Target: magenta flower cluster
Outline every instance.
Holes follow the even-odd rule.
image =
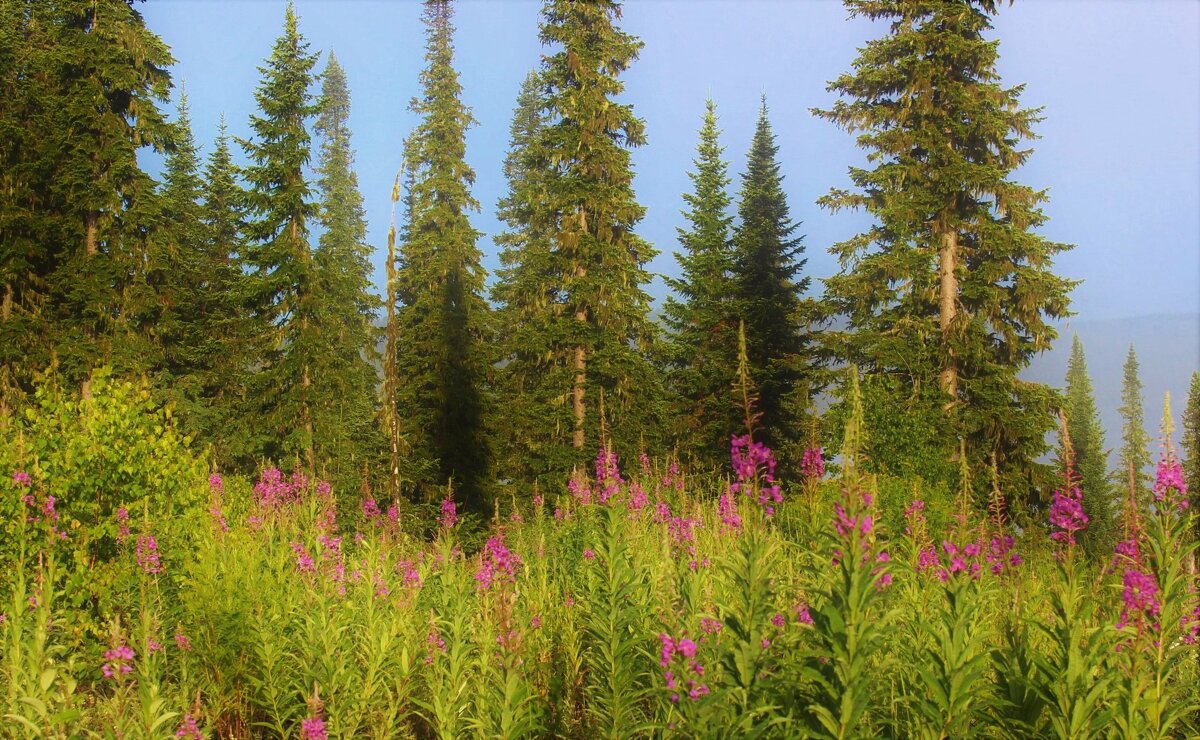
[[[825,475],[825,466],[823,456],[823,450],[819,447],[809,447],[805,449],[802,457],[800,469],[801,474],[807,481],[813,481],[820,480]]]
[[[1158,463],[1155,483],[1153,489],[1154,498],[1156,502],[1163,503],[1169,507],[1173,506],[1179,512],[1185,511],[1189,505],[1187,494],[1188,490],[1181,463],[1172,455],[1166,455]]]
[[[155,537],[151,535],[138,536],[136,548],[136,559],[140,568],[147,574],[155,574],[163,572],[163,567],[161,563],[157,549],[157,543]]]
[[[1049,536],[1054,540],[1072,546],[1076,544],[1075,535],[1086,527],[1089,518],[1083,509],[1081,489],[1073,483],[1067,491],[1061,489],[1055,490],[1049,514],[1049,522],[1057,529]]]
[[[782,494],[774,476],[776,462],[772,451],[762,443],[755,442],[748,435],[734,436],[731,441],[731,463],[738,481],[730,485],[730,491],[756,499],[768,516],[774,515],[774,504],[782,503]]]
[[[706,668],[696,658],[698,644],[685,636],[677,639],[661,632],[659,638],[661,643],[660,666],[665,670],[663,675],[666,688],[672,691],[671,698],[672,703],[679,703],[681,691],[685,692],[687,697],[694,701],[709,693],[709,687],[702,682]]]
[[[521,558],[506,547],[501,535],[490,537],[481,554],[481,562],[475,576],[479,590],[484,591],[490,590],[495,585],[515,582],[516,573],[521,563]]]
[[[738,512],[737,501],[735,497],[729,492],[724,492],[718,500],[717,512],[722,524],[723,531],[728,531],[740,529],[742,522],[741,518]]]
[[[457,508],[456,504],[452,498],[448,496],[441,502],[440,509],[440,514],[438,519],[439,525],[442,529],[451,529],[457,524]]]
[[[1153,575],[1131,567],[1124,573],[1122,597],[1123,602],[1121,615],[1117,625],[1118,630],[1132,622],[1141,625],[1144,619],[1156,620],[1161,611],[1161,604],[1159,600],[1159,587]]]
[[[202,740],[203,736],[195,718],[191,713],[187,713],[174,733],[174,737],[186,740]]]
[[[110,679],[116,676],[128,674],[132,671],[132,662],[135,656],[133,649],[127,645],[122,644],[115,648],[104,653],[105,662],[102,666],[102,672],[105,677]]]
[[[118,508],[115,516],[118,526],[117,543],[122,543],[131,536],[131,530],[129,522],[129,511],[123,506]]]
[[[313,716],[304,719],[301,724],[301,730],[300,737],[304,740],[327,740],[327,731],[323,719],[318,716]]]
[[[598,492],[598,500],[600,504],[605,504],[619,494],[620,487],[624,482],[619,471],[617,453],[603,446],[598,453],[595,465],[595,474],[596,488]]]
[[[261,508],[269,510],[277,509],[300,500],[308,486],[308,479],[300,470],[294,471],[289,479],[277,468],[272,467],[262,471],[258,481],[253,489],[257,503]]]

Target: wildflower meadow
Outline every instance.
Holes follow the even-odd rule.
[[[1188,737],[1196,734],[1200,619],[1187,493],[1174,452],[1163,449],[1150,502],[1125,504],[1120,543],[1101,563],[1088,560],[1076,540],[1089,526],[1069,464],[1051,505],[1043,512],[1019,511],[995,488],[985,514],[962,496],[925,500],[919,487],[898,494],[859,466],[862,418],[851,418],[839,453],[809,449],[802,480],[778,480],[773,452],[748,434],[731,439],[728,475],[689,478],[673,460],[623,459],[602,448],[593,470],[577,470],[567,486],[498,506],[489,520],[460,514],[452,491],[426,507],[336,491],[325,482],[267,465],[251,479],[215,472],[178,437],[173,421],[129,384],[106,380],[84,401],[47,397],[24,435],[4,445],[6,526],[0,654],[4,735],[16,737],[376,737]],[[93,447],[68,450],[63,435],[88,438]],[[99,481],[94,466],[110,464],[116,472]]]

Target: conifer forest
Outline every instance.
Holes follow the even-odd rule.
[[[1192,358],[1187,396],[1158,404],[1165,389],[1145,385],[1136,346],[1124,358],[1119,428],[1105,429],[1083,342],[1063,329],[1081,281],[1055,264],[1081,249],[1048,236],[1048,192],[1025,166],[1053,109],[1030,103],[1023,81],[1003,76],[1002,0],[842,0],[841,16],[872,34],[824,91],[773,90],[758,103],[748,149],[729,145],[721,99],[691,100],[691,130],[651,131],[627,93],[649,43],[630,32],[626,18],[642,0],[550,0],[520,6],[541,45],[519,90],[499,86],[512,118],[478,121],[459,65],[494,50],[456,42],[456,25],[487,3],[438,0],[375,5],[425,33],[420,76],[398,81],[412,122],[392,142],[390,209],[371,208],[353,128],[353,69],[306,39],[305,0],[272,0],[276,41],[230,61],[259,81],[240,109],[226,110],[214,141],[193,135],[193,121],[221,113],[192,107],[174,55],[140,0],[0,0],[0,738],[1193,738],[1200,737],[1200,358]],[[823,103],[805,112],[859,151],[814,203],[796,196],[784,168],[794,146],[772,101],[792,94]],[[690,151],[681,212],[648,211],[635,188],[635,157],[672,141]],[[468,144],[476,128],[506,139],[502,197],[481,199]],[[1038,356],[1058,345],[1071,350],[1061,383],[1035,382],[1028,373]],[[832,244],[805,237],[809,223],[850,217],[859,230]],[[673,218],[674,242],[646,238],[652,220]],[[808,260],[828,251],[836,269],[815,274]]]

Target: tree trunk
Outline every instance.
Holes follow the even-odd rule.
[[[574,348],[574,365],[575,373],[573,387],[573,406],[574,422],[573,447],[578,450],[584,448],[585,438],[585,426],[586,410],[584,398],[585,394],[587,351],[586,347],[581,344]],[[586,325],[588,318],[587,307],[581,307],[575,312],[575,320]],[[576,278],[586,277],[586,268],[577,264],[575,272]]]
[[[940,293],[939,324],[946,353],[945,364],[940,372],[939,385],[950,398],[947,407],[956,402],[958,395],[958,371],[951,347],[951,336],[957,312],[958,282],[956,272],[958,257],[958,233],[950,228],[941,234],[941,246],[939,252]]]
[[[89,211],[85,216],[85,252],[87,256],[94,256],[98,250],[98,213],[94,211]]]
[[[393,503],[398,501],[400,493],[400,441],[398,416],[396,406],[396,396],[398,389],[396,358],[398,339],[398,329],[396,313],[396,272],[395,268],[396,248],[395,208],[399,198],[399,185],[400,175],[398,172],[392,193],[391,225],[388,234],[388,252],[386,268],[386,314],[387,318],[385,346],[384,371],[385,377],[383,405],[389,443],[389,494]]]

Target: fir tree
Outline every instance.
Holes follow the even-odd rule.
[[[243,171],[250,186],[247,196],[252,219],[247,223],[247,262],[254,268],[252,304],[257,322],[260,370],[254,377],[251,391],[264,437],[262,452],[277,459],[300,455],[310,473],[315,472],[313,397],[314,370],[321,340],[317,325],[318,280],[309,242],[309,224],[316,212],[304,171],[311,155],[307,120],[318,111],[310,93],[315,56],[307,52],[308,44],[299,34],[293,6],[288,2],[283,31],[264,67],[259,68],[264,78],[254,94],[261,113],[249,119],[255,138],[242,143],[253,163]]]
[[[1113,492],[1107,469],[1107,452],[1104,448],[1104,433],[1094,399],[1091,380],[1088,374],[1082,343],[1074,336],[1066,378],[1066,401],[1065,412],[1071,446],[1075,454],[1075,469],[1078,473],[1085,511],[1089,518],[1089,524],[1082,536],[1082,542],[1089,555],[1095,558],[1107,557],[1111,552],[1116,532]]]
[[[377,332],[373,325],[378,299],[370,293],[370,248],[366,241],[366,222],[356,174],[349,126],[350,94],[344,70],[331,52],[322,79],[320,114],[313,129],[322,139],[317,172],[320,197],[319,218],[323,230],[314,256],[319,298],[316,315],[323,343],[314,373],[317,380],[313,397],[314,445],[332,480],[349,481],[358,474],[365,459],[372,458],[381,446],[373,416],[378,376],[375,367]]]
[[[462,501],[478,511],[484,508],[482,486],[489,461],[483,431],[485,399],[484,388],[489,361],[484,342],[489,322],[489,308],[483,296],[485,276],[477,243],[479,234],[470,223],[468,212],[479,208],[470,191],[476,176],[465,160],[465,133],[476,121],[461,100],[462,87],[453,63],[452,10],[447,0],[431,0],[425,4],[424,21],[427,27],[427,67],[421,75],[423,93],[410,106],[422,119],[406,146],[406,163],[411,172],[407,221],[397,279],[401,304],[397,319],[400,332],[398,370],[403,382],[396,398],[415,456],[436,463],[436,485],[451,480]]]
[[[1122,444],[1118,458],[1119,464],[1115,477],[1121,487],[1128,488],[1131,471],[1137,500],[1146,502],[1150,478],[1147,469],[1151,465],[1150,436],[1146,431],[1143,402],[1143,387],[1139,377],[1139,366],[1134,349],[1131,344],[1123,369],[1122,404],[1119,409],[1123,421],[1122,430]]]
[[[194,309],[204,320],[203,343],[197,346],[197,362],[207,418],[202,427],[213,433],[209,438],[219,465],[252,465],[261,446],[252,431],[256,425],[249,405],[249,376],[257,361],[255,353],[256,325],[251,316],[254,282],[246,271],[246,195],[238,180],[238,170],[233,162],[225,121],[222,116],[217,137],[205,167],[201,196],[200,220],[204,230],[200,260],[202,277]]]
[[[720,142],[714,101],[708,100],[700,133],[694,172],[688,173],[695,190],[683,196],[690,209],[682,212],[690,227],[677,229],[682,251],[675,254],[682,271],[680,278],[666,278],[667,285],[680,297],[668,296],[664,306],[665,320],[671,334],[667,352],[670,364],[669,387],[677,405],[677,438],[689,457],[706,467],[716,468],[727,464],[729,439],[740,430],[732,392],[736,371],[737,321],[733,301],[730,198],[727,191],[730,181]]]
[[[613,429],[615,447],[625,457],[636,451],[643,437],[653,442],[661,425],[661,388],[650,359],[655,330],[648,318],[649,298],[643,287],[650,277],[644,265],[655,253],[633,230],[645,213],[633,195],[629,150],[644,143],[644,123],[616,98],[624,87],[617,77],[637,56],[641,43],[615,26],[621,6],[609,0],[586,3],[550,0],[543,6],[542,43],[557,47],[555,53],[544,56],[540,76],[544,120],[534,140],[524,146],[523,170],[540,174],[514,191],[513,206],[525,209],[523,230],[534,238],[520,251],[509,249],[509,265],[497,290],[508,318],[526,329],[525,341],[515,348],[505,367],[514,388],[532,388],[559,404],[533,412],[541,422],[526,431],[532,466],[543,472],[560,471],[584,462],[599,446],[601,395]],[[531,409],[539,400],[523,394],[515,403]],[[516,298],[516,286],[523,286],[525,297]]]
[[[778,151],[763,98],[738,201],[738,224],[734,234],[733,284],[735,309],[745,325],[748,358],[758,391],[759,428],[757,438],[769,446],[779,448],[798,442],[804,431],[800,416],[807,404],[812,378],[808,331],[815,316],[812,304],[801,299],[811,280],[800,274],[804,266],[802,238],[794,235],[798,225],[791,220],[777,157]]]
[[[1046,350],[1057,335],[1050,320],[1067,315],[1072,282],[1051,272],[1051,258],[1068,247],[1045,240],[1034,231],[1046,220],[1040,208],[1046,193],[1014,182],[1011,175],[1031,154],[1020,142],[1032,138],[1039,111],[1019,107],[1020,86],[1003,88],[996,70],[999,43],[985,38],[998,3],[993,0],[914,0],[883,3],[876,0],[846,0],[852,15],[890,22],[888,34],[865,45],[853,69],[829,85],[842,96],[830,110],[814,112],[858,136],[858,144],[868,150],[869,168],[851,167],[850,177],[857,190],[834,189],[819,202],[828,209],[864,209],[878,221],[871,229],[833,247],[842,269],[825,283],[832,308],[847,319],[847,329],[830,337],[829,349],[869,374],[888,376],[894,384],[893,413],[926,416],[941,407],[942,456],[952,459],[964,439],[972,467],[981,468],[995,455],[1002,485],[1008,495],[1026,499],[1050,484],[1048,469],[1036,462],[1046,449],[1045,434],[1053,425],[1054,390],[1017,378],[1034,354]]]
[[[1183,431],[1182,441],[1184,476],[1193,506],[1200,506],[1200,372],[1193,372],[1191,379],[1190,386],[1182,423]],[[1200,521],[1196,525],[1200,529]]]
[[[170,52],[128,0],[19,2],[7,0],[0,5],[0,156],[0,311],[0,360],[6,365],[0,384],[27,383],[32,372],[55,362],[67,382],[84,382],[92,367],[109,362],[119,371],[141,371],[153,354],[136,318],[155,299],[145,287],[148,240],[158,223],[154,181],[138,166],[137,153],[146,146],[163,153],[171,144],[172,128],[158,107],[168,101]]]
[[[146,332],[153,340],[158,352],[153,368],[160,393],[172,402],[181,413],[182,427],[196,438],[207,428],[200,374],[204,364],[203,348],[212,329],[200,304],[204,301],[206,269],[203,259],[204,224],[201,219],[201,195],[203,184],[200,171],[200,157],[191,128],[190,111],[186,90],[181,90],[175,124],[174,145],[164,162],[164,178],[159,200],[161,226],[156,231],[146,265],[148,286],[158,298],[140,318]]]
[[[492,434],[499,444],[497,460],[500,476],[527,481],[546,471],[546,461],[554,441],[544,434],[549,424],[570,423],[562,417],[561,389],[569,385],[568,369],[552,348],[561,342],[550,333],[561,325],[546,307],[558,303],[559,289],[546,219],[535,220],[534,214],[540,203],[538,194],[546,173],[536,165],[537,149],[545,122],[541,80],[537,71],[530,71],[521,86],[510,129],[510,146],[503,167],[509,190],[497,205],[497,216],[505,225],[507,230],[494,238],[500,249],[500,268],[492,296],[497,305],[498,361],[504,367],[497,375],[497,393],[510,400],[504,422]]]

